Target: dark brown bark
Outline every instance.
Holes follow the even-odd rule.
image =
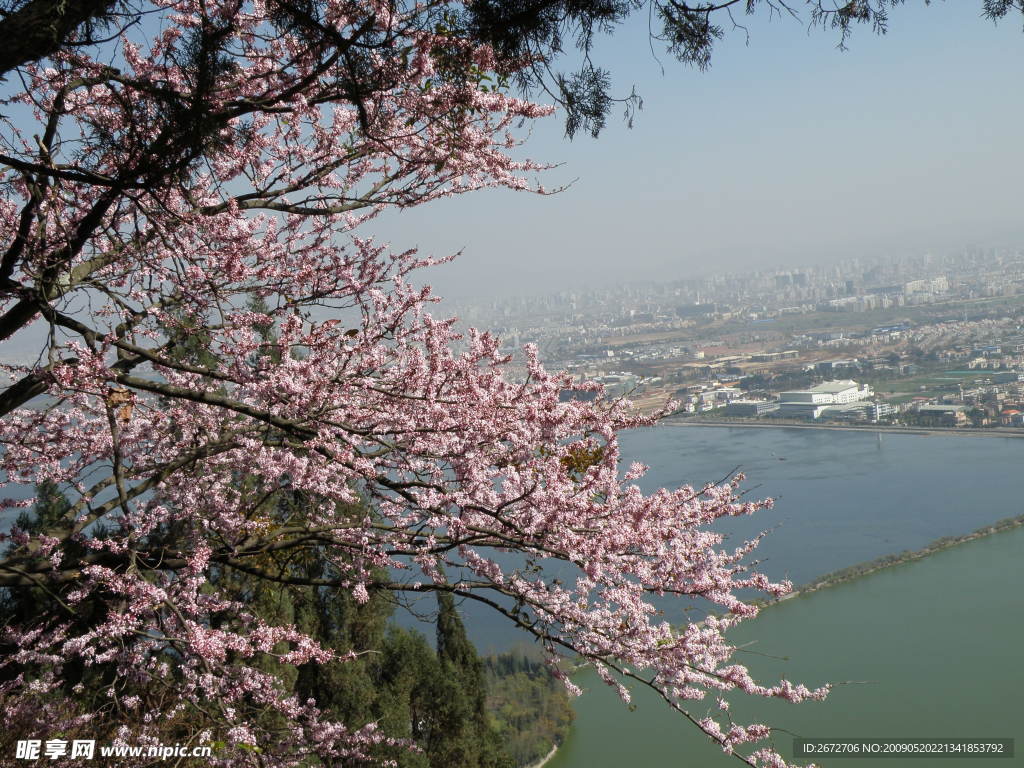
[[[0,20],[0,71],[1,76],[22,65],[45,58],[59,49],[73,31],[87,21],[101,18],[110,12],[115,5],[115,0],[31,0],[18,9]]]

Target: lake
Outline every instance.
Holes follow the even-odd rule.
[[[1024,594],[1022,590],[1024,529],[1019,529],[981,539],[847,583],[773,605],[728,635],[738,645],[754,643],[738,656],[764,682],[784,677],[811,685],[825,682],[858,681],[837,686],[826,701],[797,704],[732,697],[736,722],[762,721],[787,730],[774,735],[776,747],[785,758],[793,759],[792,737],[1015,738],[1017,755],[1014,759],[944,758],[816,758],[816,764],[838,768],[927,766],[996,768],[1024,763],[1024,667],[1020,662],[1024,629]],[[635,711],[629,712],[614,693],[590,673],[576,679],[586,692],[573,703],[578,716],[570,736],[545,768],[713,768],[739,765],[651,694],[637,690]],[[704,714],[707,704],[697,704],[692,712]]]
[[[788,578],[798,585],[832,571],[906,549],[918,549],[937,538],[966,533],[996,520],[1024,513],[1024,439],[943,435],[907,435],[835,430],[663,426],[624,433],[621,438],[625,468],[634,460],[649,464],[650,472],[638,483],[646,490],[717,481],[738,467],[748,477],[743,486],[752,498],[774,497],[777,505],[752,516],[718,521],[717,528],[735,540],[750,538],[765,530],[772,530],[755,552],[761,570],[774,579]],[[487,610],[467,602],[461,606],[475,643],[484,652],[504,649],[527,638]]]

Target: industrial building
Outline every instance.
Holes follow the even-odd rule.
[[[841,406],[868,400],[873,394],[870,385],[859,385],[853,380],[838,380],[824,382],[808,389],[781,392],[778,415],[783,417],[817,419],[830,407]],[[854,418],[854,414],[839,409],[834,411],[837,418]]]
[[[779,408],[778,403],[767,401],[743,400],[734,400],[725,407],[724,415],[731,416],[756,417],[774,412]]]
[[[859,385],[853,380],[835,380],[823,382],[808,389],[784,392],[780,393],[780,402],[787,403],[840,404],[870,399],[873,393],[869,385]]]

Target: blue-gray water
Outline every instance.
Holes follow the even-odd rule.
[[[763,571],[773,578],[788,578],[799,584],[834,570],[905,549],[916,549],[939,537],[965,533],[993,521],[1024,512],[1024,439],[943,435],[922,436],[835,430],[681,427],[664,426],[625,433],[622,437],[624,468],[634,459],[652,467],[640,484],[645,490],[718,481],[737,468],[748,476],[744,486],[751,498],[775,497],[777,506],[751,517],[721,521],[721,528],[736,539],[752,537],[763,530],[773,529],[755,553]],[[462,608],[475,643],[484,651],[503,649],[530,639],[486,608],[466,602]],[[431,625],[422,625],[425,632],[433,634]]]
[[[1024,673],[1021,662],[1021,638],[1024,633],[1024,594],[1021,590],[1023,529],[1017,528],[774,606],[730,632],[729,640],[746,649],[737,656],[758,678],[772,682],[782,676],[808,684],[839,683],[825,701],[794,704],[735,695],[732,710],[738,722],[762,721],[780,729],[773,734],[774,745],[786,759],[794,760],[793,737],[833,739],[1009,738],[1015,740],[1013,758],[986,758],[965,754],[943,757],[817,757],[813,761],[824,768],[1007,768],[1024,764]],[[637,689],[632,712],[591,672],[576,677],[586,692],[573,703],[577,716],[571,734],[547,768],[725,768],[740,765],[648,691]],[[703,718],[708,703],[693,702],[690,711]]]
[[[624,467],[635,459],[652,467],[640,484],[646,490],[719,480],[736,467],[744,473],[751,498],[774,497],[776,506],[750,517],[721,521],[721,529],[737,539],[751,537],[763,530],[773,529],[755,553],[762,571],[773,578],[788,578],[799,585],[831,571],[905,549],[916,549],[941,536],[962,534],[999,519],[1024,512],[1024,440],[1011,438],[886,434],[835,430],[680,427],[666,426],[629,432],[622,436]],[[475,641],[483,651],[500,649],[527,639],[484,608],[466,603],[462,607]]]
[[[748,649],[738,658],[767,682],[782,676],[805,683],[860,681],[838,686],[826,702],[794,705],[782,702],[736,701],[733,713],[781,727],[774,741],[785,757],[792,759],[792,736],[835,738],[1014,738],[1017,756],[1007,760],[961,755],[953,758],[817,759],[819,766],[856,767],[1024,765],[1024,677],[1020,653],[1024,624],[1024,567],[1020,566],[1024,530],[1015,529],[773,607],[731,633],[729,640]],[[778,506],[755,519],[733,520],[736,535],[749,535],[766,526],[780,525],[760,548],[766,572],[804,582],[832,570],[906,548],[917,548],[940,536],[964,533],[1022,510],[1024,443],[1011,439],[900,435],[802,430],[667,428],[627,434],[623,442],[631,458],[644,455],[653,468],[645,487],[718,480],[726,470],[739,464],[761,494],[778,497]],[[624,765],[699,768],[738,765],[654,697],[637,690],[637,711],[631,712],[593,674],[585,673],[576,680],[588,691],[574,703],[578,721],[549,768],[619,768]]]
[[[961,534],[998,519],[1024,513],[1024,440],[1009,438],[907,435],[837,430],[665,427],[625,433],[622,440],[624,456],[650,464],[651,470],[641,485],[647,490],[717,480],[735,466],[745,473],[751,497],[774,497],[777,507],[747,518],[723,521],[723,529],[744,537],[775,527],[756,552],[767,575],[803,583],[827,572],[904,549],[916,549],[941,536]]]

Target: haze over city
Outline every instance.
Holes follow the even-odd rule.
[[[428,276],[438,294],[453,297],[524,294],[642,279],[678,279],[730,269],[827,263],[858,256],[946,255],[970,247],[1013,247],[1024,242],[1019,205],[1019,179],[1024,166],[1019,150],[1019,128],[1024,119],[1019,83],[1024,72],[1024,35],[1012,18],[996,25],[982,19],[977,3],[946,2],[893,8],[885,36],[857,27],[845,51],[837,50],[838,34],[789,17],[735,16],[750,32],[725,27],[708,71],[702,72],[650,51],[646,18],[637,18],[598,47],[594,58],[613,72],[616,95],[626,96],[634,84],[644,103],[630,130],[615,108],[598,141],[584,134],[566,142],[561,114],[537,122],[521,153],[560,166],[536,177],[547,189],[569,183],[567,190],[547,198],[500,189],[386,216],[374,225],[383,240],[442,256],[464,249],[462,257]]]

